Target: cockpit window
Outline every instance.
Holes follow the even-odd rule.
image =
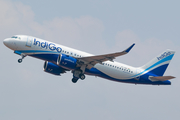
[[[11,38],[20,39],[22,38],[16,36],[12,36]]]
[[[17,36],[13,36],[10,38],[19,38]]]

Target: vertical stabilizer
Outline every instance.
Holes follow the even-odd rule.
[[[163,76],[163,75],[167,68],[169,64],[175,53],[175,51],[170,50],[166,50],[166,51],[159,55],[155,58],[143,66],[141,67],[140,68],[146,71],[148,71],[158,76]]]

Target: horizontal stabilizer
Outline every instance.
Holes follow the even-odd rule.
[[[152,77],[150,75],[149,79],[152,81],[164,81],[169,80],[174,78],[176,77],[170,76],[164,76]]]

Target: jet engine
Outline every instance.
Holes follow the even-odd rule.
[[[77,59],[74,58],[70,56],[62,54],[59,54],[58,58],[57,59],[57,65],[61,66],[66,69],[75,69],[77,63]]]
[[[54,75],[60,75],[61,73],[65,73],[65,69],[58,66],[50,62],[46,61],[45,61],[43,69],[45,72],[50,73]]]

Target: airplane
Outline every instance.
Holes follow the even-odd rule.
[[[14,51],[14,53],[19,55],[22,57],[18,61],[20,64],[26,56],[29,56],[43,60],[44,62],[43,70],[48,73],[59,76],[68,71],[71,71],[73,76],[71,82],[76,83],[79,79],[84,80],[86,76],[84,75],[90,75],[107,79],[113,81],[127,83],[137,84],[156,85],[171,85],[171,82],[169,80],[176,77],[170,76],[163,76],[169,64],[175,53],[176,52],[168,49],[161,54],[156,57],[146,64],[140,67],[134,67],[121,63],[114,61],[115,58],[126,54],[132,49],[135,44],[133,44],[122,52],[116,52],[111,54],[97,55],[90,54],[88,53],[71,48],[51,42],[38,38],[30,36],[22,35],[15,35],[10,38],[8,38],[3,41],[4,45]]]

